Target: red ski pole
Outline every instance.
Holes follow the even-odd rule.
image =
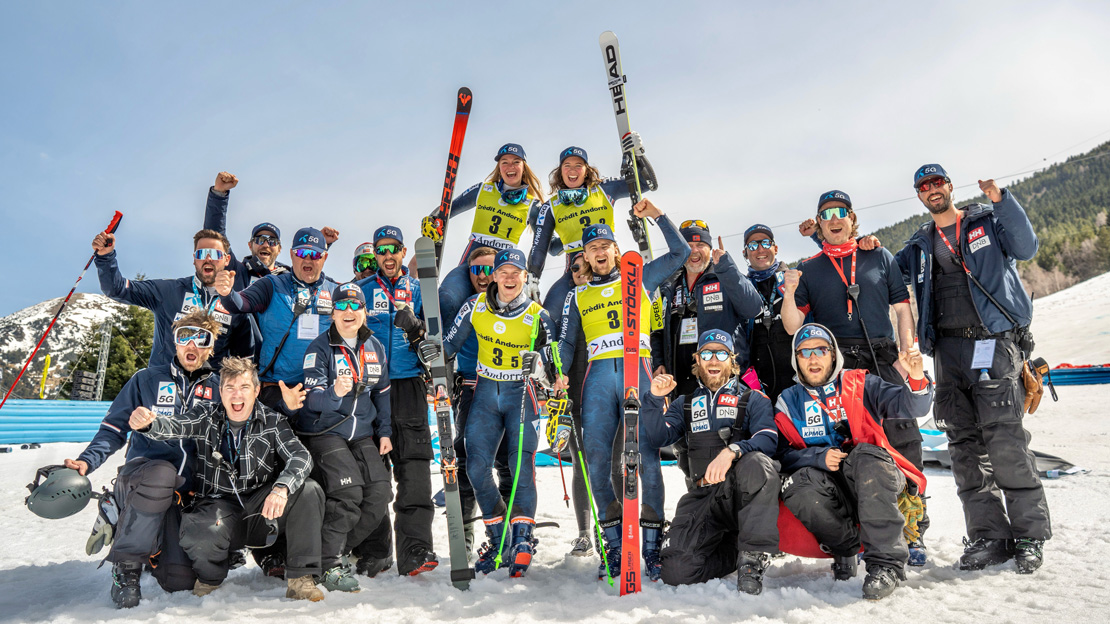
[[[48,335],[74,293],[79,283],[96,256],[95,251],[85,266],[74,285],[59,307],[56,313],[25,363],[13,382],[2,400],[0,400],[0,407],[1,409],[16,387],[19,381]],[[116,211],[114,217],[103,233],[110,234],[115,232],[122,218],[122,212]]]

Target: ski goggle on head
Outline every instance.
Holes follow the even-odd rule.
[[[818,218],[824,221],[828,221],[834,218],[838,218],[842,219],[846,218],[850,211],[847,207],[832,207],[818,211]]]
[[[488,265],[473,265],[469,267],[470,273],[476,276],[482,276],[480,275],[488,276],[493,273],[493,267]]]
[[[356,300],[345,300],[343,301],[334,302],[334,309],[341,311],[345,311],[349,309],[353,311],[358,311],[365,305]]]
[[[223,251],[212,248],[202,248],[194,251],[194,258],[201,261],[209,259],[218,260],[222,259],[225,255]]]
[[[176,344],[180,346],[184,346],[191,342],[198,348],[203,349],[212,347],[214,343],[214,336],[211,332],[203,328],[192,326],[183,326],[178,328],[174,332],[174,339]]]
[[[697,353],[702,361],[708,361],[715,357],[717,360],[722,362],[728,360],[731,354],[726,350],[711,350],[706,349]]]
[[[830,347],[826,346],[821,346],[817,347],[797,349],[796,354],[804,359],[808,359],[815,356],[819,357],[823,357],[830,352]]]
[[[761,240],[748,242],[745,246],[748,251],[754,251],[761,247],[765,249],[769,249],[775,244],[773,239],[763,239]]]
[[[399,253],[403,249],[403,245],[397,244],[382,244],[375,247],[375,253],[379,255],[383,255]]]
[[[294,255],[300,258],[311,260],[319,260],[325,258],[327,254],[326,252],[322,252],[310,249],[295,249],[293,251]]]

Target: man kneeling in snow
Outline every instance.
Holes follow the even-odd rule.
[[[863,598],[877,600],[891,594],[904,576],[908,552],[903,534],[907,520],[898,506],[908,478],[918,485],[917,492],[924,492],[925,480],[920,471],[890,446],[881,424],[882,419],[920,417],[928,413],[932,399],[932,385],[924,375],[922,358],[916,345],[899,354],[899,361],[910,374],[906,385],[895,385],[861,369],[842,371],[843,357],[832,334],[823,325],[807,323],[795,333],[793,361],[799,383],[785,390],[777,400],[775,420],[779,430],[779,460],[786,475],[780,494],[785,505],[815,537],[825,551],[835,555],[833,569],[836,580],[846,580],[856,575],[856,555],[862,542],[867,575],[863,585]]]
[[[154,440],[189,439],[196,440],[200,484],[196,500],[182,516],[181,546],[192,560],[197,579],[192,593],[201,597],[215,590],[227,577],[229,553],[245,546],[257,547],[271,544],[284,532],[287,541],[286,564],[287,598],[321,601],[325,595],[315,586],[314,576],[321,575],[321,531],[324,503],[323,489],[308,477],[313,464],[309,453],[297,438],[285,419],[256,400],[261,389],[255,364],[245,358],[225,358],[221,368],[221,404],[196,407],[181,415],[159,416],[142,406],[132,412],[130,427]],[[287,407],[298,409],[304,394],[282,387]]]
[[[95,554],[111,541],[111,549],[106,559],[113,564],[112,601],[120,608],[135,608],[141,601],[140,578],[144,564],[153,564],[153,575],[164,590],[171,592],[191,589],[196,579],[189,559],[179,544],[181,504],[194,489],[193,458],[195,451],[193,441],[167,442],[154,440],[130,428],[127,420],[138,406],[152,406],[155,412],[168,416],[219,400],[219,377],[208,364],[221,325],[203,310],[194,310],[173,323],[172,330],[176,351],[173,361],[138,371],[127,383],[112,403],[94,438],[76,460],[66,459],[63,465],[85,475],[97,469],[113,454],[127,444],[126,462],[120,467],[115,482],[113,498],[118,510],[101,502],[101,512],[86,549],[89,554]]]
[[[697,583],[738,571],[738,591],[759,595],[770,554],[778,551],[778,475],[770,457],[775,451],[778,437],[770,401],[761,391],[749,388],[741,380],[730,334],[716,329],[701,333],[692,368],[699,387],[688,395],[679,396],[663,414],[663,398],[677,386],[672,375],[657,375],[643,401],[643,433],[653,447],[664,447],[683,439],[687,443],[690,474],[696,486],[679,500],[674,520],[663,544],[661,579],[671,585]]]

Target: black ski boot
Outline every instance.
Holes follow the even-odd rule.
[[[499,549],[504,541],[506,546],[511,546],[510,542],[504,539],[504,532],[505,528],[503,519],[485,524],[487,539],[478,549],[478,558],[474,566],[475,573],[489,574],[498,568],[497,560]],[[508,548],[502,555],[502,562],[508,563],[506,555]]]
[[[143,564],[131,562],[119,562],[114,564],[112,569],[113,583],[110,594],[112,600],[118,609],[131,608],[138,606],[141,600],[140,578]]]
[[[834,562],[831,566],[834,575],[834,579],[838,581],[846,581],[855,577],[857,573],[857,556],[853,554],[846,556],[834,555]]]
[[[373,557],[360,557],[357,562],[355,568],[356,573],[362,575],[372,578],[376,577],[377,575],[393,566],[394,562],[392,555],[387,555],[381,558]]]
[[[1043,562],[1043,545],[1045,540],[1033,538],[1019,538],[1015,540],[1014,553],[1014,558],[1017,568],[1018,574],[1030,574],[1039,568]]]
[[[980,570],[986,567],[1006,562],[1013,557],[1012,548],[1008,540],[1000,539],[978,538],[970,541],[964,538],[964,554],[960,557],[958,566],[960,570]]]
[[[642,554],[647,577],[653,582],[660,581],[662,567],[660,553],[661,545],[663,538],[663,521],[641,519],[640,524],[641,530]]]
[[[738,558],[738,591],[752,595],[759,595],[762,591],[762,584],[764,573],[770,562],[770,555],[762,552],[742,551]]]
[[[892,594],[899,584],[900,572],[892,567],[880,565],[867,565],[867,575],[862,586],[863,597],[868,600],[879,600]]]
[[[426,547],[420,546],[413,546],[406,554],[403,558],[398,561],[398,573],[402,576],[415,576],[425,572],[429,572],[437,567],[439,562],[435,553]]]

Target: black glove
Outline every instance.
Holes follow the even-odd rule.
[[[394,316],[394,325],[404,331],[407,337],[410,342],[415,342],[423,338],[424,330],[424,325],[416,316],[412,310],[411,306],[406,306],[397,310]]]

